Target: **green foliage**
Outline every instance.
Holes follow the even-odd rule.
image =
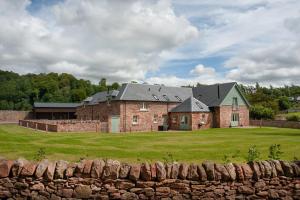
[[[269,153],[268,157],[269,159],[278,160],[280,159],[280,156],[284,153],[281,151],[281,147],[280,144],[272,144],[269,148]]]
[[[106,79],[101,79],[99,85],[93,85],[90,81],[81,79],[77,79],[70,74],[63,73],[61,74],[54,73],[44,74],[32,74],[20,75],[16,73],[5,71],[0,70],[0,110],[30,110],[34,102],[80,102],[88,96],[101,91],[106,91],[108,87],[115,89],[119,88],[119,83],[113,83],[111,86],[106,84]]]
[[[39,150],[35,153],[34,158],[34,160],[39,161],[40,161],[46,158],[46,154],[44,148],[39,148]]]
[[[291,106],[291,104],[288,98],[289,97],[284,96],[282,97],[280,97],[278,101],[279,109],[282,110],[286,110],[290,108]]]
[[[265,107],[261,105],[255,105],[250,108],[250,117],[254,119],[273,119],[275,115],[274,111],[272,109]]]
[[[292,115],[288,115],[286,118],[287,121],[300,121],[300,116],[296,114],[290,114]]]
[[[239,157],[241,152],[239,151],[241,150],[237,150],[234,154],[230,155],[226,154],[223,156],[222,161],[225,163],[231,163],[232,161],[233,160],[234,160]]]
[[[252,106],[256,106],[260,105],[266,108],[272,109],[275,114],[276,112],[280,110],[285,110],[293,107],[297,107],[297,103],[289,101],[288,97],[291,97],[300,96],[300,86],[296,86],[294,85],[275,88],[272,86],[267,87],[263,87],[256,83],[257,84],[253,87],[254,86],[248,86],[240,85],[241,90],[243,91],[246,97]]]
[[[260,152],[257,150],[256,145],[254,145],[249,148],[247,158],[246,157],[247,162],[249,162],[257,160],[260,158]]]
[[[168,152],[167,151],[166,156],[163,157],[164,163],[171,163],[175,162],[175,160],[172,153]]]

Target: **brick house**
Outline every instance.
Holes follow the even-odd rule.
[[[126,83],[120,89],[106,92],[100,92],[86,99],[78,106],[76,111],[77,119],[84,120],[99,120],[102,122],[108,122],[108,132],[154,131],[162,129],[183,130],[194,130],[216,127],[222,127],[245,126],[249,125],[249,104],[236,83],[229,83],[201,86],[192,88],[182,87],[169,87],[161,85],[155,85]]]

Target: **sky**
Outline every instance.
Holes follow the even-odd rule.
[[[60,73],[70,73],[79,78],[89,79],[96,84],[101,78],[106,78],[110,82],[118,82],[122,83],[134,81],[175,86],[186,85],[193,85],[197,83],[210,84],[233,81],[250,85],[258,82],[263,85],[269,85],[280,86],[293,84],[300,85],[300,0],[292,0],[172,0],[73,0],[0,0],[0,69],[17,72],[22,74],[55,72]]]

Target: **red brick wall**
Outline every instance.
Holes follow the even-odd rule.
[[[239,126],[249,126],[249,110],[247,106],[239,106],[239,109],[235,111],[232,110],[232,106],[222,106],[220,107],[215,107],[214,126],[215,127],[223,128],[228,127],[230,127],[231,117],[232,113],[239,113]]]
[[[120,108],[120,131],[122,132],[139,131],[152,131],[150,130],[156,131],[158,130],[158,126],[163,124],[163,115],[168,115],[168,112],[173,108],[179,104],[177,103],[173,103],[151,102],[145,102],[147,105],[148,110],[146,111],[141,111],[140,109],[142,105],[142,102],[126,101],[128,102],[122,102]],[[132,124],[132,119],[134,115],[137,115],[139,119],[139,123],[137,124]],[[157,124],[156,122],[155,124],[153,119],[155,114],[159,116],[158,117]]]
[[[192,113],[192,130],[203,129],[211,128],[212,126],[212,114],[210,113]],[[204,124],[199,127],[200,122],[204,122]]]
[[[182,115],[188,115],[189,117],[189,124],[190,130],[193,130],[204,129],[212,127],[212,114],[210,113],[170,113],[170,122],[169,120],[170,125],[170,129],[175,130],[180,130],[180,123]],[[201,121],[205,122],[206,123],[201,126],[199,126],[199,125]],[[173,117],[177,118],[175,123],[173,123]]]
[[[17,123],[20,120],[28,119],[32,119],[33,115],[32,116],[32,112],[28,111],[22,111],[6,110],[0,110],[0,121],[1,123],[8,122],[13,122]]]

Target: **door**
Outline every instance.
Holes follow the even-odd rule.
[[[231,120],[231,127],[237,127],[239,124],[239,114],[237,113],[232,113]]]
[[[189,130],[190,129],[189,124],[189,116],[187,115],[182,115],[180,121],[180,129],[183,130]]]
[[[163,115],[162,118],[163,119],[163,123],[164,131],[168,130],[169,126],[168,128],[168,115]]]
[[[112,133],[116,133],[120,132],[119,123],[120,125],[120,117],[118,116],[112,116],[111,119],[111,131]]]

